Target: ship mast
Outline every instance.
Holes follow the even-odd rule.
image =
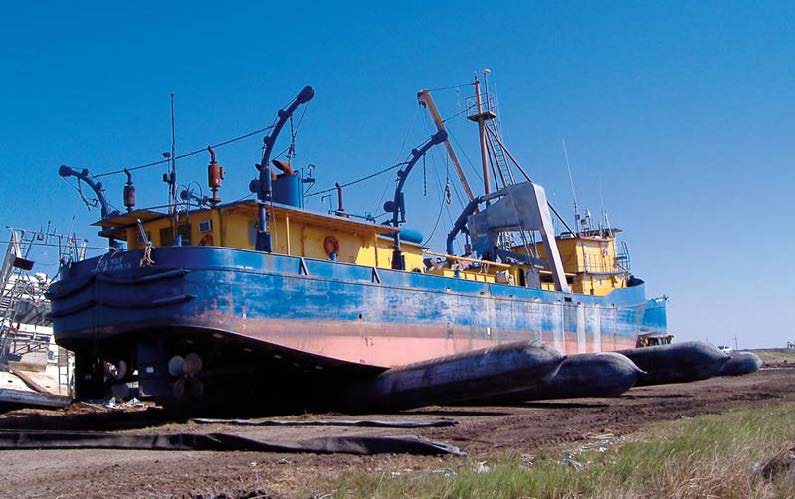
[[[486,132],[486,121],[496,118],[496,114],[491,108],[490,97],[486,93],[485,111],[480,86],[480,82],[476,73],[474,82],[475,94],[475,103],[476,113],[468,116],[469,119],[478,123],[479,131],[481,154],[484,188],[484,193],[487,195],[491,193],[491,186],[489,170],[489,160],[487,139]],[[484,68],[483,72],[485,80],[490,70]]]

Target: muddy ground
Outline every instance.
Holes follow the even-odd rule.
[[[387,471],[396,474],[440,471],[464,460],[487,461],[511,452],[529,459],[541,452],[573,449],[608,440],[619,440],[653,422],[795,401],[795,369],[769,369],[741,378],[717,378],[690,384],[637,388],[616,399],[593,399],[547,403],[530,403],[515,407],[435,407],[394,415],[373,415],[356,418],[413,420],[452,419],[459,422],[455,427],[411,429],[336,427],[235,427],[223,424],[200,425],[193,422],[162,419],[157,412],[111,413],[87,406],[75,406],[65,411],[13,411],[0,416],[0,428],[108,430],[139,433],[224,432],[275,440],[292,440],[331,435],[416,435],[453,444],[470,454],[470,458],[393,455],[364,456],[230,452],[112,450],[28,450],[0,451],[0,496],[17,497],[212,497],[223,492],[234,498],[241,492],[260,491],[263,496],[309,497],[330,492],[321,483],[351,469]],[[352,419],[341,415],[321,415],[298,419]]]

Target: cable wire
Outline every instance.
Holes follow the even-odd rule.
[[[447,129],[448,134],[453,140],[458,147],[464,157],[474,173],[478,179],[482,182],[483,180],[482,174],[478,170],[474,165],[474,164],[467,154],[465,150],[461,145],[457,139],[455,135],[449,127]]]
[[[383,174],[407,164],[409,163],[405,161],[390,166],[366,176],[340,185],[345,188],[362,182]],[[305,197],[311,197],[335,191],[336,187],[331,188],[309,194]]]
[[[452,86],[442,87],[426,90],[429,92],[441,91],[443,90],[456,89],[474,85],[474,83],[466,83],[464,84],[454,85]]]
[[[165,158],[165,159],[157,161],[106,172],[99,173],[92,175],[96,178],[124,173],[126,171],[133,171],[168,163],[172,158]],[[273,124],[269,126],[255,130],[239,136],[237,136],[210,146],[215,149],[236,142],[249,138],[273,128]],[[206,147],[201,148],[187,153],[180,154],[174,157],[175,160],[190,157],[207,151]]]

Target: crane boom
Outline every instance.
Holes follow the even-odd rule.
[[[427,108],[433,120],[437,127],[438,131],[446,131],[443,121],[428,90],[422,90],[418,92],[417,97],[420,104]],[[444,144],[448,154],[454,166],[462,186],[470,203],[474,198],[474,196],[458,159],[448,139],[445,137]]]

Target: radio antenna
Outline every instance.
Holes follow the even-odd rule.
[[[580,218],[579,214],[575,188],[573,178],[566,146],[565,139],[561,138],[565,161],[568,173],[572,193],[574,210],[575,218],[575,230],[578,235],[579,233],[579,224]]]
[[[601,217],[600,226],[603,222],[608,235],[612,236],[612,229],[609,220],[607,211],[605,209],[603,190],[603,179],[601,176],[599,182],[600,204]]]
[[[173,213],[176,209],[177,197],[176,159],[175,150],[176,146],[175,123],[175,96],[173,92],[170,95],[171,121],[171,153],[170,157],[171,163],[170,190],[169,208]]]

